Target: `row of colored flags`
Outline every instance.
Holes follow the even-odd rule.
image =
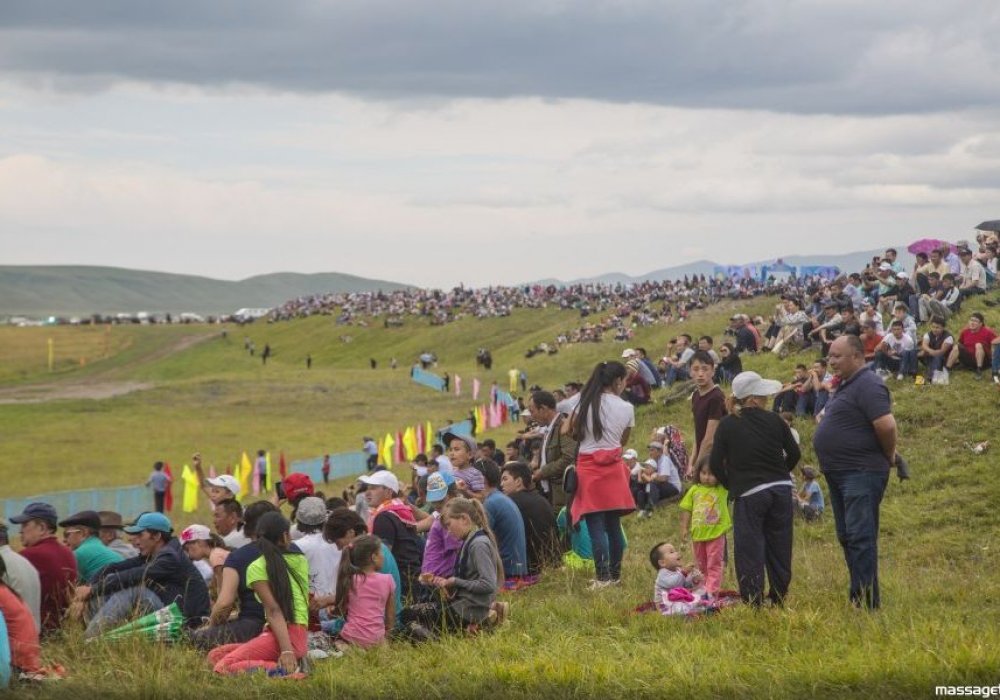
[[[390,469],[395,465],[411,461],[420,453],[428,454],[435,439],[435,434],[429,421],[422,425],[410,426],[395,433],[390,432],[378,440],[378,461]],[[502,426],[510,419],[510,411],[508,405],[498,398],[492,402],[474,406],[470,412],[470,417],[475,419],[475,428],[477,432]]]
[[[258,496],[262,490],[269,491],[274,489],[275,482],[285,478],[287,471],[287,463],[284,453],[280,451],[277,476],[272,468],[270,452],[253,461],[244,450],[239,461],[231,469],[227,468],[226,473],[234,476],[240,484],[240,492],[236,499],[241,501],[248,495]],[[186,513],[196,512],[198,505],[198,500],[201,487],[196,470],[186,463],[182,469],[180,479],[182,499],[181,510]],[[164,472],[171,480],[165,495],[164,507],[167,512],[172,511],[174,506],[173,485],[174,478],[170,465],[165,463]],[[215,478],[217,475],[214,467],[209,467],[207,478]]]

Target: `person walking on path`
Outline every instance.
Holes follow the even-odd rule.
[[[843,549],[850,577],[849,598],[854,605],[872,610],[880,607],[878,576],[878,539],[880,506],[888,481],[890,469],[896,460],[897,425],[891,410],[890,393],[884,382],[865,365],[863,346],[855,336],[841,336],[831,346],[828,359],[831,368],[841,380],[836,392],[830,397],[813,437],[813,445],[828,486],[837,537]]]
[[[759,606],[764,603],[764,580],[766,571],[770,589],[766,597],[773,605],[781,605],[788,591],[791,579],[794,487],[790,472],[800,460],[800,451],[787,423],[776,413],[768,409],[769,398],[782,389],[782,382],[764,379],[754,372],[744,372],[733,378],[729,414],[721,419],[713,442],[710,460],[711,471],[735,501],[732,512],[735,568],[741,598],[750,605]]]

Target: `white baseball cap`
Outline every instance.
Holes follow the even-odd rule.
[[[194,541],[208,540],[211,539],[211,531],[207,526],[196,524],[187,527],[180,533],[180,542],[183,544]]]
[[[231,475],[225,474],[214,478],[208,478],[204,482],[212,486],[224,488],[228,489],[235,496],[241,492],[241,488],[239,483],[236,478]]]
[[[636,350],[629,348],[624,350],[621,356],[623,358],[628,358],[632,357],[637,354],[638,354]]]
[[[623,459],[631,459],[638,460],[638,454],[636,450],[632,449],[627,449],[623,454]]]
[[[358,480],[369,485],[386,487],[395,493],[399,493],[401,489],[400,484],[396,476],[391,472],[387,470],[380,470],[369,475],[363,476]]]
[[[783,385],[780,381],[763,379],[758,373],[750,371],[739,373],[733,380],[732,385],[733,396],[738,399],[743,399],[753,396],[761,396],[765,397],[777,394],[781,389]]]

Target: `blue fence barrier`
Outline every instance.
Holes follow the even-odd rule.
[[[416,382],[420,384],[439,391],[444,391],[444,379],[432,373],[420,368],[414,367],[411,371],[411,378]]]
[[[151,490],[143,485],[103,489],[92,489],[77,491],[63,491],[18,498],[7,498],[2,501],[3,516],[8,523],[11,517],[20,514],[29,503],[42,502],[52,505],[61,518],[85,510],[108,510],[120,513],[127,522],[143,512],[151,510],[153,506],[153,498]],[[337,479],[364,473],[366,469],[366,455],[360,452],[330,454],[330,479]],[[306,473],[316,484],[321,484],[323,457],[291,462],[290,471]],[[174,488],[175,500],[175,509],[179,509],[181,487]],[[180,469],[174,474],[175,484],[179,484]],[[272,459],[272,469],[277,469],[277,463]]]

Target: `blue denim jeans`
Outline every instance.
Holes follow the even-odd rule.
[[[992,367],[992,373],[996,374],[1000,373],[1000,344],[993,347],[991,367]]]
[[[687,380],[690,378],[689,370],[686,366],[682,367],[676,367],[672,365],[667,368],[664,382],[665,386],[670,387],[674,383],[678,381]]]
[[[885,353],[881,352],[876,353],[875,362],[877,369],[883,369],[890,370],[906,376],[915,375],[917,370],[917,352],[914,350],[901,352],[898,358],[891,357]]]
[[[89,639],[97,636],[104,632],[124,624],[131,619],[154,612],[164,607],[163,603],[157,595],[144,586],[136,586],[121,590],[112,594],[103,600],[95,601],[95,605],[99,606],[88,624],[86,628],[85,637]]]
[[[625,543],[618,512],[607,512],[589,513],[583,516],[588,528],[595,564],[596,576],[597,580],[604,581],[617,580],[621,578],[621,569]]]
[[[879,509],[889,477],[889,471],[865,470],[830,470],[824,472],[829,488],[831,509],[833,513],[837,537],[843,549],[850,576],[849,597],[856,606],[877,609],[880,605],[878,578],[878,549]]]

